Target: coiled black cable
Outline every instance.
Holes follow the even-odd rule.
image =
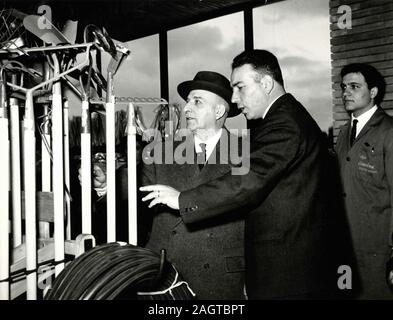
[[[69,263],[54,281],[53,286],[43,299],[48,300],[101,300],[124,299],[153,300],[186,300],[193,299],[194,295],[172,264],[166,260],[164,250],[160,255],[148,249],[130,245],[122,245],[118,243],[109,243],[95,247]]]

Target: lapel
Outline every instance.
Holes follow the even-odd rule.
[[[226,127],[222,127],[222,134],[215,147],[208,159],[206,164],[200,172],[202,180],[211,179],[215,177],[221,176],[223,174],[228,170],[229,166],[229,155],[231,134]]]
[[[230,170],[230,165],[220,164],[221,159],[223,162],[229,158],[230,134],[228,130],[223,126],[223,132],[213,151],[202,170],[200,170],[198,165],[196,162],[196,153],[194,139],[188,140],[193,143],[194,163],[190,164],[185,163],[183,164],[175,164],[176,167],[171,169],[171,174],[174,179],[179,178],[184,189],[185,190],[193,188],[210,180],[220,176]],[[182,217],[177,217],[179,218],[174,220],[172,228],[176,228],[183,223]],[[208,163],[213,160],[213,165]],[[221,150],[221,142],[224,150]],[[181,143],[177,143],[175,147],[179,145]],[[214,160],[214,154],[216,157]]]
[[[280,108],[282,106],[288,104],[293,104],[295,100],[296,101],[294,97],[289,93],[286,93],[281,96],[273,103],[268,111],[265,116],[264,121],[265,122],[274,114],[276,110]]]
[[[214,148],[208,159],[206,164],[218,164],[220,163],[221,149],[221,144],[223,144],[225,151],[225,148],[229,147],[229,140],[228,142],[229,135],[229,131],[224,127],[223,126],[221,136]],[[226,152],[223,152],[223,156],[225,156]]]
[[[230,143],[231,135],[227,128],[223,127],[222,134],[215,147],[208,159],[204,167],[201,170],[196,162],[197,158],[194,139],[190,138],[188,141],[192,142],[192,149],[194,162],[188,163],[179,164],[179,160],[175,154],[174,160],[177,165],[176,174],[179,174],[185,176],[190,185],[195,185],[196,179],[200,183],[200,178],[207,178],[211,179],[213,177],[219,176],[223,174],[223,172],[227,171],[229,166]],[[175,144],[175,149],[180,143]],[[191,152],[191,145],[189,149]]]
[[[350,149],[350,128],[351,120],[348,121],[348,122],[341,127],[341,133],[343,137],[344,142],[345,153],[347,153]]]
[[[378,107],[374,114],[362,129],[359,133],[354,142],[354,145],[360,139],[371,129],[376,126],[378,126],[385,116],[385,112],[379,107]]]
[[[247,128],[250,130],[251,138],[252,139],[260,132],[262,127],[268,123],[270,118],[275,115],[276,111],[283,106],[293,104],[296,100],[290,93],[286,93],[281,96],[273,103],[268,111],[265,116],[265,118],[261,118],[252,120],[247,120]]]
[[[385,112],[379,107],[376,111],[359,133],[358,135],[355,139],[352,147],[351,149],[350,143],[351,121],[350,119],[346,124],[342,126],[341,130],[343,138],[343,146],[345,153],[346,154],[353,150],[353,148],[361,138],[365,136],[373,127],[378,126],[385,116]]]
[[[190,134],[181,141],[175,143],[174,168],[170,168],[173,173],[175,179],[176,176],[180,176],[180,179],[184,182],[182,183],[188,187],[184,189],[188,189],[194,185],[191,182],[195,180],[195,176],[199,174],[199,168],[196,162],[196,153],[194,140],[192,134]],[[192,162],[189,163],[185,162],[185,157],[188,152],[192,153],[192,159],[188,159]],[[180,153],[175,149],[180,147],[180,144],[182,149],[182,153]],[[192,144],[191,146],[188,144]]]

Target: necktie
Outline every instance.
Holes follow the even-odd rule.
[[[351,133],[350,138],[350,144],[351,148],[354,142],[356,137],[356,133],[357,125],[358,120],[354,119],[352,123]]]
[[[202,151],[197,153],[197,163],[199,167],[200,171],[204,166],[206,161],[206,144],[204,143],[200,143],[199,146],[200,146]]]

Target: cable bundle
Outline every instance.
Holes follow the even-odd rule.
[[[167,265],[167,269],[163,278],[160,285],[154,288],[155,291],[145,292],[137,291],[138,300],[187,300],[194,299],[196,295],[194,293],[188,285],[188,283],[182,280],[178,272],[173,265]]]
[[[162,300],[193,299],[193,294],[186,282],[182,281],[175,268],[165,260],[165,253],[159,255],[148,249],[130,245],[122,245],[118,243],[108,243],[94,248],[83,254],[71,262],[59,275],[54,281],[52,289],[48,291],[45,300],[101,300],[124,299],[158,299]]]

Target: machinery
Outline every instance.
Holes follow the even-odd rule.
[[[170,270],[170,288],[182,285],[176,270],[167,266],[164,253],[158,255],[137,246],[136,177],[136,134],[142,134],[145,129],[135,104],[159,104],[156,123],[161,123],[160,118],[170,119],[179,116],[178,110],[169,106],[166,100],[159,98],[133,98],[117,102],[114,92],[114,78],[123,61],[130,55],[130,50],[113,40],[105,30],[93,25],[85,26],[83,43],[75,43],[77,23],[68,20],[61,32],[46,16],[28,15],[12,9],[0,11],[3,24],[0,36],[0,149],[3,153],[0,165],[1,174],[0,191],[1,204],[0,213],[0,299],[15,299],[24,295],[29,301],[42,298],[55,299],[114,299],[136,279],[146,278],[142,287],[134,286],[134,291],[143,288],[152,291],[153,285],[161,283],[164,268]],[[107,187],[107,245],[96,246],[91,222],[92,208],[92,169],[91,116],[94,111],[105,115],[105,132]],[[128,244],[116,244],[116,105],[127,103],[126,125],[128,178]],[[70,175],[77,173],[70,172],[69,125],[69,102],[65,94],[65,87],[71,90],[79,97],[80,123],[81,192],[81,223],[82,233],[72,240],[72,224]],[[65,278],[69,288],[74,284],[70,270],[77,270],[77,266],[83,266],[85,280],[90,279],[87,275],[86,258],[88,266],[96,260],[92,279],[100,275],[102,288],[86,286],[79,296],[71,296],[64,286]],[[110,55],[105,77],[101,72],[101,65],[97,64],[100,54]],[[109,270],[104,257],[113,253],[119,261],[121,270],[114,264]],[[115,284],[107,281],[112,278],[106,273],[119,275]],[[97,253],[103,264],[97,264]],[[141,263],[145,267],[138,270]]]

